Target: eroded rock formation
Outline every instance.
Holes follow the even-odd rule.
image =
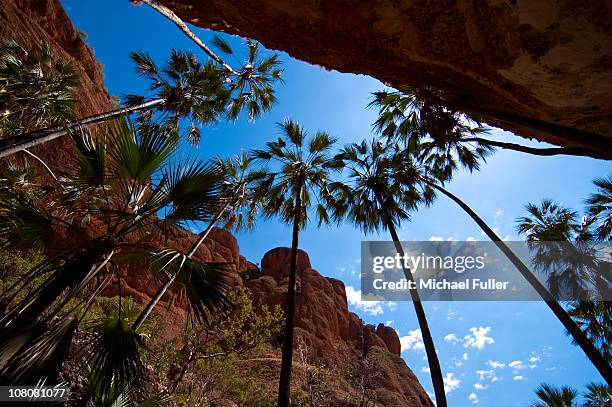
[[[320,1],[316,0],[283,1],[269,0],[160,0],[184,19],[196,25],[257,39],[270,48],[283,50],[295,57],[329,69],[370,75],[396,87],[405,84],[427,85],[443,89],[459,108],[476,112],[485,110],[569,126],[606,136],[560,134],[546,134],[515,122],[488,120],[493,124],[520,134],[561,145],[585,146],[610,151],[612,132],[612,5],[611,1],[549,0],[449,0],[429,1],[411,0],[389,1],[351,0]]]

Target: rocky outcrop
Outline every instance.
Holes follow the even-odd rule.
[[[296,346],[300,343],[306,345],[312,357],[323,359],[329,367],[341,367],[349,360],[366,356],[371,352],[375,352],[375,370],[380,372],[379,385],[391,393],[386,396],[403,405],[420,405],[429,406],[431,402],[414,375],[400,357],[400,340],[395,330],[382,324],[376,326],[364,324],[358,316],[348,310],[345,287],[342,281],[324,276],[312,268],[307,253],[300,250],[298,254],[298,289],[296,307]],[[290,263],[290,248],[276,248],[267,252],[261,260],[261,269],[259,275],[244,282],[253,294],[253,300],[256,305],[285,305]]]
[[[307,253],[299,249],[297,265],[298,281],[296,327],[302,340],[312,349],[317,357],[321,357],[330,362],[336,362],[337,353],[330,345],[342,341],[366,353],[374,346],[378,346],[398,356],[400,355],[399,338],[394,330],[381,324],[375,329],[372,325],[365,326],[356,314],[349,312],[344,283],[339,280],[323,276],[311,267],[310,261]],[[270,250],[262,257],[260,276],[245,283],[252,292],[255,305],[284,306],[286,298],[290,260],[290,249],[281,247]]]
[[[388,1],[348,0],[320,1],[316,0],[286,1],[264,0],[160,0],[187,21],[199,26],[257,39],[270,48],[283,50],[295,57],[329,69],[370,75],[396,87],[406,84],[427,85],[442,89],[457,106],[469,111],[490,111],[583,129],[606,136],[602,139],[591,135],[545,134],[515,122],[488,120],[492,123],[522,135],[563,145],[580,145],[610,151],[612,132],[612,42],[611,37],[612,5],[609,1],[545,0],[444,0],[424,2],[417,0]]]

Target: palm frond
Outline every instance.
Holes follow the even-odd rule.
[[[175,283],[188,300],[190,313],[193,318],[198,322],[205,325],[209,320],[209,316],[213,313],[218,314],[227,311],[231,305],[228,300],[228,291],[230,287],[227,273],[229,269],[229,263],[205,263],[193,259],[185,258],[175,280]]]
[[[33,385],[42,379],[55,377],[67,352],[78,324],[78,320],[74,317],[65,317],[59,322],[55,322],[53,326],[49,327],[37,323],[17,330],[5,329],[0,337],[0,352],[2,363],[0,367],[0,377],[2,382],[14,384],[26,384]]]
[[[143,368],[140,356],[140,349],[144,346],[141,336],[133,330],[124,319],[115,316],[93,322],[90,328],[93,334],[92,340],[82,351],[82,356],[92,368],[90,379],[90,385],[96,387],[99,394],[112,394],[118,389],[126,389],[137,385],[141,380]]]

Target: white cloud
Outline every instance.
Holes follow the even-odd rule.
[[[430,236],[428,240],[431,241],[456,241],[456,239],[452,237],[448,237],[446,238],[439,236]]]
[[[494,339],[486,334],[488,334],[491,332],[491,327],[471,327],[470,330],[471,334],[464,336],[464,347],[472,347],[477,349],[482,350],[486,345],[494,343]]]
[[[494,217],[494,218],[496,221],[498,217],[499,218],[504,212],[503,210],[499,209],[495,212]]]
[[[526,365],[521,361],[520,360],[516,360],[509,363],[508,362],[508,367],[513,368],[515,373],[521,370],[522,370],[526,369]]]
[[[474,403],[476,403],[475,404],[479,402],[478,398],[476,394],[472,392],[468,395],[468,399]]]
[[[471,242],[476,241],[476,238],[475,238],[471,236],[469,237],[467,237],[466,240],[467,242]]]
[[[386,321],[385,325],[390,326],[392,326],[394,322],[394,320],[389,320],[387,321]]]
[[[450,372],[448,372],[444,378],[444,390],[447,394],[459,388],[461,380],[458,379],[454,377],[454,373]]]
[[[539,357],[533,356],[531,357],[530,357],[529,361],[530,363],[534,363],[540,361],[541,359]]]
[[[487,380],[491,382],[495,382],[499,379],[496,375],[494,370],[477,370],[476,373],[479,377],[480,382],[481,381],[485,381]]]
[[[444,340],[445,342],[454,343],[458,342],[459,340],[456,335],[457,334],[452,333],[445,335]]]
[[[361,296],[361,290],[355,290],[355,288],[351,286],[346,286],[346,292],[348,304],[353,306],[355,309],[360,310],[367,314],[375,316],[383,313],[383,309],[381,301],[362,301]]]
[[[513,379],[515,381],[520,381],[524,380],[524,377],[520,375],[516,375],[518,376],[514,376]]]
[[[387,306],[391,312],[397,309],[398,307],[398,303],[393,301],[389,301],[387,302]]]
[[[406,350],[411,349],[419,351],[424,351],[424,345],[420,329],[410,330],[408,335],[400,337],[401,350],[402,352]]]
[[[481,384],[483,383],[477,383],[473,385],[476,390],[484,390],[489,387],[486,385]]]
[[[497,362],[499,361],[488,360],[490,361],[486,362],[491,368],[496,369],[503,368],[505,367],[505,363]]]
[[[463,353],[462,357],[464,361],[465,360],[468,360],[469,358],[467,353]]]
[[[459,312],[455,310],[449,309],[448,308],[447,315],[447,320],[453,320],[457,315],[458,317]]]
[[[426,367],[422,367],[421,369],[421,372],[426,373],[430,373],[430,371],[431,373],[430,368],[425,366]]]

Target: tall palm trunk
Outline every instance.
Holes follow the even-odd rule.
[[[588,131],[536,119],[507,112],[498,111],[477,106],[468,102],[455,103],[449,102],[448,104],[457,109],[480,117],[483,119],[490,119],[495,122],[501,122],[532,130],[536,132],[545,134],[557,139],[562,137],[572,144],[593,152],[591,157],[598,158],[612,159],[612,148],[608,138],[600,134],[594,133]]]
[[[166,99],[157,98],[137,105],[118,109],[80,119],[68,125],[54,126],[6,138],[0,140],[0,158],[2,158],[23,150],[45,143],[67,134],[71,131],[89,127],[124,115],[147,110],[157,107],[165,103]]]
[[[162,287],[160,287],[154,296],[139,315],[131,327],[135,330],[139,329],[166,292],[173,283],[177,276],[180,270],[177,270]],[[222,217],[229,206],[229,200],[220,211],[215,216],[204,231],[199,234],[199,239],[192,246],[186,256],[187,258],[191,258],[196,252],[198,248],[206,239],[214,227]],[[173,261],[179,256],[177,253],[171,261]]]
[[[499,237],[470,207],[457,197],[445,189],[425,178],[420,178],[430,186],[448,197],[460,206],[469,215],[515,266],[522,275],[536,291],[559,320],[575,341],[609,385],[612,385],[612,369],[603,356],[567,312],[553,297],[550,292],[546,289],[529,269]]]
[[[291,373],[293,353],[294,331],[294,325],[296,302],[297,261],[298,249],[299,231],[301,218],[302,204],[301,194],[302,194],[303,181],[300,179],[297,186],[294,210],[295,210],[292,235],[292,244],[290,254],[290,266],[287,299],[287,306],[285,327],[282,350],[282,356],[278,396],[278,407],[290,407],[290,395]]]
[[[161,14],[172,22],[189,38],[193,41],[208,55],[215,61],[225,68],[229,73],[238,74],[232,67],[227,64],[206,45],[185,23],[185,22],[170,9],[154,0],[131,0],[136,3],[144,3],[146,4]]]
[[[612,159],[612,155],[602,153],[598,151],[587,148],[579,147],[566,147],[544,148],[535,148],[513,143],[490,140],[478,137],[463,138],[462,141],[469,142],[477,142],[484,145],[517,151],[534,155],[541,156],[569,155],[576,156],[582,156],[608,160]]]
[[[424,309],[417,290],[409,290],[421,332],[430,370],[434,392],[436,399],[436,405],[439,407],[446,407],[447,403],[444,388],[444,382],[440,364],[431,332],[428,323]],[[389,230],[397,252],[402,257],[404,257],[404,251],[399,238],[396,232],[395,227],[387,210],[383,209],[386,226]],[[403,270],[406,280],[415,282],[411,272],[402,265]]]

